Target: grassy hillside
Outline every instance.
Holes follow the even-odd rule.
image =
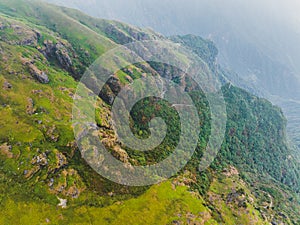
[[[267,224],[272,221],[293,224],[299,223],[299,200],[294,192],[299,185],[299,171],[285,142],[285,121],[280,110],[264,100],[255,97],[240,89],[225,85],[223,90],[228,109],[228,121],[225,141],[218,157],[208,170],[200,173],[196,170],[209,134],[210,117],[205,97],[201,91],[193,90],[190,94],[197,106],[203,127],[201,131],[197,150],[191,161],[177,176],[164,183],[150,187],[127,187],[115,184],[99,176],[84,162],[76,145],[71,125],[72,103],[78,81],[86,67],[90,65],[97,57],[115,46],[136,40],[165,39],[161,35],[117,22],[91,18],[77,11],[54,6],[37,1],[0,0],[0,116],[0,194],[0,224],[254,224]],[[157,151],[141,154],[119,145],[116,140],[110,124],[110,106],[106,100],[98,98],[97,103],[97,122],[101,128],[98,135],[110,146],[114,155],[121,160],[127,160],[133,164],[148,164],[162,159],[172,150],[176,131],[170,133],[169,137]],[[147,136],[148,131],[140,116],[150,119],[156,113],[169,119],[174,113],[163,100],[159,102],[152,99],[145,110],[137,105],[131,116],[136,123],[131,128],[141,136]],[[118,72],[116,77],[118,85],[122,86],[145,73],[156,74],[163,68],[168,70],[173,68],[149,63],[145,65],[135,65]],[[195,50],[210,67],[214,66],[216,50],[210,42],[193,37],[185,41],[181,37],[180,42]],[[59,198],[67,200],[67,207],[56,206],[60,203]],[[108,93],[115,91],[110,85]],[[158,104],[162,110],[154,110]],[[174,79],[178,79],[175,72]]]

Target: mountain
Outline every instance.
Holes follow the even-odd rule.
[[[223,67],[237,74],[231,81],[235,85],[245,89],[252,93],[268,99],[272,103],[281,107],[288,120],[288,136],[296,146],[300,145],[299,138],[300,132],[298,124],[300,120],[298,108],[300,95],[299,88],[299,80],[300,69],[299,64],[300,54],[299,43],[300,37],[298,12],[300,7],[296,0],[274,2],[270,0],[260,1],[254,1],[248,3],[231,0],[224,1],[220,0],[190,0],[183,2],[179,0],[172,1],[168,0],[164,1],[152,0],[139,1],[133,0],[124,2],[119,0],[108,1],[104,0],[95,1],[91,0],[83,2],[79,0],[75,1],[47,0],[50,2],[79,9],[93,16],[124,21],[142,27],[150,27],[166,35],[189,34],[199,35],[215,42],[219,50],[218,61]]]
[[[298,224],[300,208],[299,201],[299,184],[300,168],[293,151],[287,144],[286,131],[286,121],[280,108],[239,88],[227,83],[227,74],[217,62],[217,49],[212,42],[196,36],[180,36],[168,38],[151,30],[138,28],[119,22],[93,18],[75,10],[56,6],[39,1],[0,0],[0,50],[2,59],[0,63],[0,112],[1,116],[0,131],[0,224],[189,224]],[[136,104],[130,115],[132,121],[131,130],[141,138],[147,137],[151,131],[146,123],[156,116],[166,118],[171,131],[162,144],[154,151],[142,153],[128,147],[117,141],[111,121],[111,106],[118,91],[133,80],[146,75],[169,77],[179,84],[183,84],[194,103],[200,118],[201,128],[196,151],[189,163],[175,176],[159,184],[143,187],[133,187],[117,184],[97,174],[83,158],[74,138],[72,123],[72,108],[77,86],[85,70],[100,56],[119,45],[142,40],[161,40],[179,43],[194,52],[203,62],[203,73],[208,69],[213,76],[223,79],[222,91],[226,103],[228,120],[224,140],[220,151],[213,163],[204,171],[199,171],[198,166],[205,150],[211,130],[209,107],[206,97],[192,80],[182,78],[182,72],[172,66],[154,62],[138,63],[122,69],[109,81],[96,103],[96,135],[117,159],[132,165],[147,165],[162,160],[173,151],[178,137],[178,116],[165,100],[154,98],[145,99]]]

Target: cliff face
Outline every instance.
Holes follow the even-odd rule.
[[[118,141],[112,127],[110,107],[115,97],[125,85],[140,77],[153,75],[166,77],[184,85],[197,106],[203,127],[196,153],[191,161],[177,176],[162,184],[141,188],[127,187],[115,184],[96,174],[82,159],[75,141],[71,125],[73,100],[78,81],[87,67],[100,55],[118,45],[140,40],[170,40],[152,31],[139,29],[122,23],[91,18],[77,11],[61,8],[35,1],[0,1],[0,72],[0,118],[0,206],[4,213],[0,215],[0,223],[35,224],[46,222],[76,224],[91,221],[102,224],[118,224],[130,221],[129,214],[141,215],[140,208],[146,208],[137,224],[149,224],[157,222],[157,218],[162,218],[163,224],[202,224],[206,223],[247,224],[267,224],[267,221],[276,223],[297,224],[299,209],[296,196],[293,191],[299,191],[299,167],[286,143],[285,130],[285,120],[280,110],[265,100],[257,98],[242,90],[229,85],[224,85],[223,91],[227,106],[228,119],[225,139],[220,153],[210,168],[203,172],[197,171],[197,167],[207,141],[210,130],[210,114],[204,94],[191,80],[181,79],[183,72],[171,66],[151,62],[130,66],[121,70],[110,79],[96,103],[96,134],[118,160],[135,165],[151,164],[162,159],[171,152],[176,138],[176,128],[168,137],[160,148],[153,152],[142,154],[128,148]],[[142,138],[147,137],[149,130],[146,122],[157,114],[165,118],[177,118],[167,103],[156,99],[149,99],[138,104],[131,114],[133,132]],[[170,38],[175,42],[186,46],[199,55],[216,77],[220,75],[215,60],[217,50],[212,43],[195,36]],[[143,103],[150,108],[145,110],[138,105]],[[56,210],[56,204],[68,208]],[[170,125],[176,125],[176,120],[171,120]]]

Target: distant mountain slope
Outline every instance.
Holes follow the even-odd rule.
[[[97,57],[118,45],[138,40],[158,39],[170,40],[152,31],[141,29],[122,23],[92,18],[77,11],[51,5],[38,1],[0,0],[0,116],[0,196],[0,224],[38,224],[42,223],[59,224],[123,224],[129,222],[139,224],[151,223],[180,224],[261,224],[276,223],[295,224],[299,223],[299,200],[296,193],[299,189],[299,167],[286,143],[285,128],[285,120],[280,109],[268,102],[231,85],[224,85],[223,91],[227,106],[228,119],[225,139],[220,153],[210,168],[202,172],[197,169],[210,133],[210,117],[205,95],[196,88],[191,88],[190,94],[199,112],[202,128],[196,153],[186,167],[169,181],[150,187],[128,187],[119,185],[105,179],[94,172],[82,158],[75,141],[71,123],[73,99],[79,79],[84,71]],[[126,161],[134,165],[149,164],[160,160],[172,150],[176,132],[169,134],[169,140],[156,151],[143,154],[127,148],[117,141],[111,124],[110,99],[114,97],[117,90],[132,80],[145,74],[167,76],[178,82],[186,82],[179,77],[179,71],[167,65],[149,63],[133,65],[120,71],[114,77],[114,85],[108,83],[104,98],[97,98],[96,109],[97,135],[108,146],[115,157],[122,161]],[[132,112],[131,117],[136,123],[130,128],[142,137],[146,136],[148,131],[145,121],[157,113],[165,118],[172,118],[173,112],[165,101],[147,100],[149,108],[137,107]],[[196,52],[216,76],[221,76],[220,67],[216,62],[217,50],[213,43],[198,37],[188,37],[175,39]]]

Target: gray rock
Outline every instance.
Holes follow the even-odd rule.
[[[60,63],[63,68],[69,71],[70,70],[72,69],[72,65],[73,65],[72,61],[69,55],[67,50],[62,44],[58,43],[57,43],[55,47],[55,53],[56,57]]]
[[[4,89],[11,89],[12,87],[12,86],[8,81],[4,81],[3,86]]]
[[[35,112],[33,99],[29,98],[27,100],[28,105],[27,103],[27,106],[26,111],[28,115],[33,115]]]
[[[30,67],[30,70],[33,77],[38,81],[43,84],[46,84],[50,82],[49,78],[48,77],[45,72],[41,71],[38,69],[32,64],[28,67]]]
[[[2,23],[4,22],[0,22],[0,30],[3,30],[7,28],[8,27],[7,24]]]
[[[56,44],[49,40],[45,40],[43,44],[44,44],[44,47],[40,49],[40,52],[48,59],[52,58],[56,58],[59,62],[60,65],[66,70],[72,72],[74,72],[73,63],[70,56],[69,57],[68,49],[60,42],[56,43]]]
[[[47,166],[48,165],[48,161],[47,156],[45,153],[41,153],[40,155],[36,156],[33,158],[31,163],[33,164],[31,165],[39,165],[41,167]]]
[[[54,180],[55,179],[51,178],[49,183],[49,187],[52,187],[54,184]]]
[[[41,83],[46,84],[50,82],[50,81],[47,75],[43,72],[39,74],[35,74],[36,79]]]

